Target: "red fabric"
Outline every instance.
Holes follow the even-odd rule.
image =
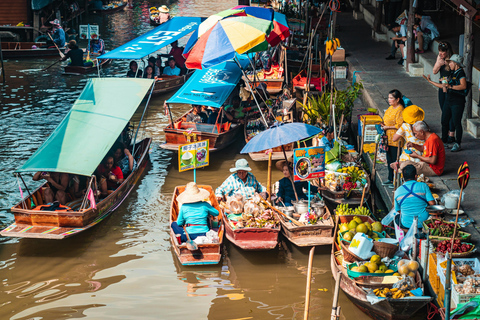
[[[437,175],[441,175],[444,171],[445,159],[445,151],[443,143],[441,139],[433,132],[425,142],[423,156],[428,157],[437,156],[437,161],[435,165],[429,164],[432,169]]]
[[[302,72],[293,78],[293,85],[294,87],[298,86],[300,87],[304,87],[307,82],[307,78],[304,69]],[[326,85],[326,80],[323,76],[323,78],[316,78],[312,77],[310,80],[310,84],[315,86],[315,88],[319,91],[321,91],[322,87],[322,86]]]
[[[173,48],[173,46],[169,54],[174,58],[176,63],[178,67],[182,68],[185,67],[185,59],[183,56],[183,48],[179,47]]]
[[[211,28],[201,36],[197,41],[197,42],[192,48],[188,54],[188,56],[185,62],[185,66],[189,69],[202,69],[202,64],[205,47],[207,43],[209,37],[213,29],[214,28]]]
[[[119,166],[114,166],[116,167],[112,167],[111,172],[115,175],[117,179],[124,179],[123,174]],[[100,164],[97,169],[97,170],[100,174],[105,176],[106,172],[107,174],[107,169],[105,168],[103,164]],[[119,185],[107,178],[107,187],[113,189],[114,189]]]

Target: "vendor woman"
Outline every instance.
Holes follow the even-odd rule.
[[[171,226],[175,234],[180,234],[182,242],[188,241],[187,240],[183,227],[185,226],[189,235],[192,240],[200,236],[205,236],[209,230],[208,221],[208,216],[219,216],[219,211],[205,201],[209,199],[210,193],[206,190],[198,187],[195,182],[189,182],[186,186],[184,192],[177,197],[177,201],[181,206],[177,221],[172,222]]]
[[[284,178],[278,181],[279,185],[277,195],[277,205],[282,203],[286,206],[293,206],[292,201],[296,200],[291,180],[290,180],[293,175],[293,167],[292,162],[288,162],[284,160],[276,161],[276,168],[284,173]],[[302,199],[307,200],[308,198],[306,194],[303,191],[304,187],[308,191],[308,181],[298,181],[294,183],[296,192],[297,192],[298,200]],[[311,186],[311,193],[317,193],[317,187]]]

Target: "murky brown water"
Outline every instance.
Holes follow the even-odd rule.
[[[147,117],[145,134],[154,138],[151,154],[151,162],[138,187],[115,213],[96,227],[67,240],[0,239],[0,271],[2,282],[0,293],[0,319],[207,319],[303,319],[308,249],[300,250],[287,242],[278,249],[267,252],[244,252],[227,243],[219,266],[203,267],[180,267],[170,247],[168,229],[169,204],[174,187],[192,180],[192,172],[180,173],[172,164],[172,154],[161,149],[159,145],[163,140],[162,129],[168,121],[163,112],[163,101],[170,96],[163,96],[152,99]],[[13,216],[8,209],[19,197],[17,183],[12,174],[38,147],[59,123],[77,97],[86,82],[86,77],[62,77],[60,67],[53,67],[46,73],[38,72],[55,60],[11,60],[6,62],[7,86],[1,87],[0,108],[0,227],[13,223]],[[138,1],[134,10],[103,17],[90,17],[90,22],[102,25],[102,36],[106,41],[107,49],[118,46],[151,28],[141,14],[151,6],[148,2]],[[329,319],[334,285],[330,269],[330,247],[316,248],[311,295],[311,319]],[[217,187],[229,174],[228,170],[239,157],[243,138],[238,143],[212,157],[211,166],[197,172],[197,181]],[[234,6],[235,1],[180,1],[169,6],[174,14],[207,16],[213,13]],[[364,315],[341,294],[342,319],[367,319]],[[104,73],[109,76],[125,74],[128,61],[112,63]],[[254,163],[250,161],[254,173],[261,182],[266,183],[266,163]],[[184,111],[186,106],[173,110],[177,115]],[[280,172],[274,172],[274,181],[282,177]],[[137,122],[141,114],[139,110],[133,119]]]

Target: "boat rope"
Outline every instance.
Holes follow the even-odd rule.
[[[430,320],[434,318],[436,316],[434,315],[440,314],[439,308],[433,303],[431,302],[430,301],[427,305],[427,319]]]

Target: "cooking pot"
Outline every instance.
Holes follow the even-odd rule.
[[[445,206],[441,205],[431,205],[426,207],[426,211],[433,215],[437,215],[442,214],[445,210]]]
[[[281,208],[281,211],[285,214],[290,217],[293,217],[293,213],[295,213],[295,208],[292,206],[289,206]]]
[[[458,200],[458,195],[452,194],[445,194],[444,197],[445,208],[448,209],[455,209],[457,208]]]
[[[301,200],[297,202],[298,201],[292,201],[292,203],[294,206],[295,210],[298,214],[302,214],[308,212],[308,202],[301,199]]]
[[[323,217],[322,216],[324,215],[325,211],[325,205],[323,201],[319,201],[319,202],[314,203],[311,205],[315,212],[317,216]]]

